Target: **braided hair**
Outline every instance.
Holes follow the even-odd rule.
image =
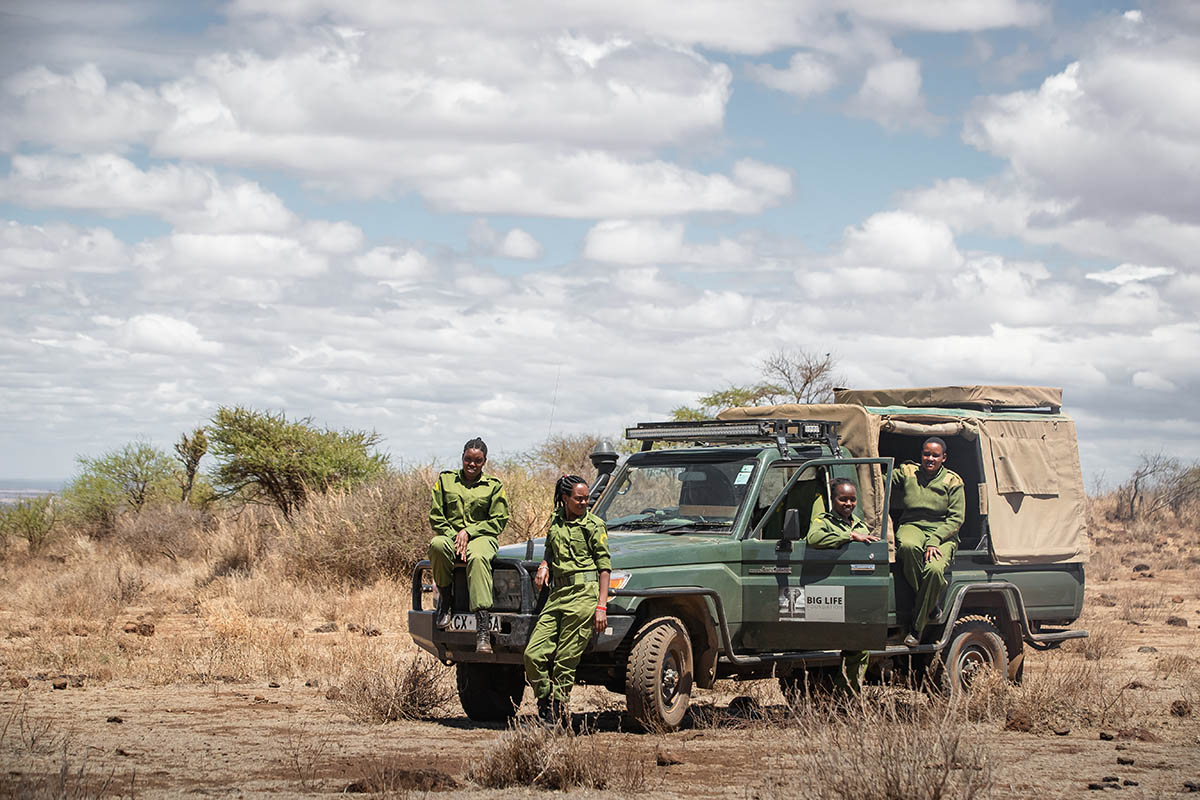
[[[587,481],[582,477],[575,475],[563,475],[557,480],[554,490],[554,505],[556,509],[564,507],[563,495],[570,494],[576,485],[581,484],[587,485]]]
[[[463,448],[463,453],[465,454],[467,450],[476,449],[481,451],[486,459],[488,452],[487,444],[480,437],[475,437],[466,442]]]

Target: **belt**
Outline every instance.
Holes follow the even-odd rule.
[[[589,571],[580,571],[556,576],[551,579],[551,584],[553,588],[557,588],[593,582],[598,582],[598,571],[593,570]]]

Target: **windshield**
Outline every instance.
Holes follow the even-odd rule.
[[[754,457],[744,457],[737,460],[667,464],[658,463],[628,466],[615,486],[592,511],[605,520],[610,529],[643,530],[654,532],[704,530],[728,531],[733,525],[753,477],[756,461]]]

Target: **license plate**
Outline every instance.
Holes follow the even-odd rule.
[[[459,632],[472,631],[477,631],[476,614],[454,614],[451,618],[451,620],[447,630]],[[490,618],[490,630],[498,633],[501,629],[500,619],[493,614]]]

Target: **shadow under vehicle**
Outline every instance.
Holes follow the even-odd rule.
[[[873,391],[838,390],[835,403],[729,409],[711,421],[638,424],[625,432],[643,448],[619,465],[611,448],[599,448],[593,459],[599,471],[593,509],[609,526],[613,569],[607,631],[593,638],[578,668],[578,680],[624,694],[632,720],[650,730],[674,729],[683,721],[694,688],[710,688],[717,679],[777,678],[785,692],[828,683],[842,650],[872,650],[871,677],[911,671],[948,691],[960,691],[984,667],[1020,680],[1025,646],[1044,649],[1087,634],[1067,627],[1081,615],[1087,550],[1081,477],[1073,423],[1061,410],[1061,390],[1043,387],[936,387]],[[436,629],[427,562],[415,569],[409,629],[418,645],[457,668],[459,698],[472,720],[502,720],[514,714],[524,692],[522,653],[547,592],[535,592],[532,581],[543,541],[502,547],[494,564],[493,654],[477,654],[466,608],[455,608],[458,624]],[[947,465],[965,480],[967,513],[945,591],[918,647],[903,646],[913,594],[891,556],[890,478],[894,463],[915,458],[928,435],[947,441]],[[808,548],[804,541],[813,512],[830,507],[830,480],[850,476],[860,486],[858,511],[882,541],[827,550]],[[465,570],[455,569],[455,598],[466,598]]]

